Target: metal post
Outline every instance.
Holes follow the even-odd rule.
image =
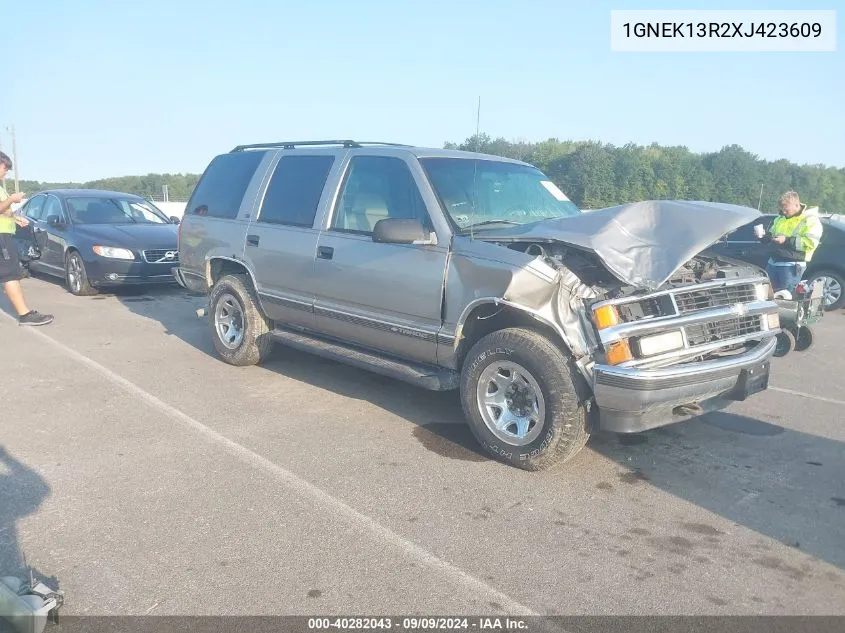
[[[16,138],[14,126],[13,124],[10,128],[7,128],[11,135],[12,141],[12,158],[14,169],[15,191],[17,194],[20,190],[19,185],[19,166],[17,153],[16,146]]]

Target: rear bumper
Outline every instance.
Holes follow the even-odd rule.
[[[750,351],[734,357],[680,366],[649,370],[598,365],[593,368],[593,389],[599,411],[600,429],[620,433],[632,433],[670,424],[725,407],[732,402],[744,399],[756,392],[768,388],[769,362],[777,343],[775,338],[771,337],[759,343]],[[677,407],[694,404],[694,411],[676,412]]]

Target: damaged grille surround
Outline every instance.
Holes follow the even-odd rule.
[[[751,279],[721,279],[654,292],[644,296],[620,298],[598,302],[592,306],[593,315],[597,309],[608,306],[613,308],[619,321],[596,329],[606,356],[604,361],[619,367],[642,368],[665,367],[736,350],[775,336],[780,331],[777,319],[778,307],[772,297],[771,285],[766,277]],[[641,341],[674,336],[675,346],[665,351],[649,354],[642,353]],[[608,351],[621,345],[628,352],[615,362],[608,360]]]

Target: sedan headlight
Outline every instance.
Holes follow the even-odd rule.
[[[684,348],[684,343],[683,336],[680,330],[677,330],[639,338],[636,345],[640,355],[646,357],[668,352]]]
[[[135,260],[135,255],[131,250],[124,248],[95,245],[93,248],[94,253],[100,256],[107,258],[126,260]]]

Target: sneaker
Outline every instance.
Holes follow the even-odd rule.
[[[19,325],[39,326],[51,323],[54,319],[53,315],[41,314],[34,310],[31,310],[30,312],[19,317]]]

